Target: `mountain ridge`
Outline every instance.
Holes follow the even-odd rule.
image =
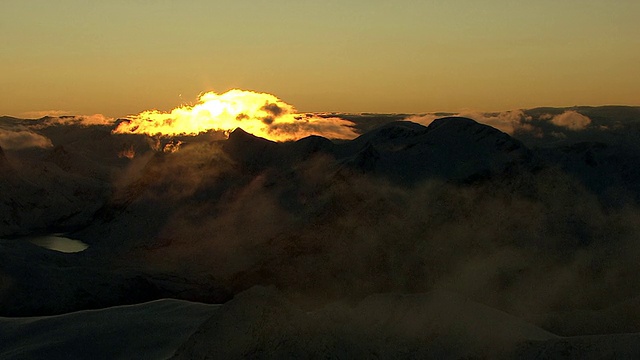
[[[537,254],[551,268],[592,263],[589,274],[609,263],[611,246],[625,247],[633,233],[633,212],[623,213],[640,191],[632,185],[640,175],[632,170],[636,161],[611,144],[533,149],[514,136],[467,118],[449,117],[432,121],[428,126],[406,121],[387,123],[350,141],[332,141],[317,135],[279,144],[238,130],[222,140],[217,134],[172,138],[150,138],[140,135],[110,134],[108,127],[95,128],[59,124],[47,129],[30,128],[34,134],[50,136],[53,147],[5,150],[5,155],[19,167],[5,177],[30,180],[28,187],[7,189],[0,205],[4,214],[0,235],[15,237],[22,234],[67,231],[69,236],[89,244],[89,249],[75,256],[82,265],[97,259],[141,275],[152,296],[157,293],[201,299],[226,298],[255,285],[276,284],[305,301],[323,301],[343,296],[362,297],[372,292],[428,290],[450,272],[464,271],[455,267],[461,262],[513,248],[513,258],[523,257],[523,269],[491,264],[480,284],[507,287],[537,276],[556,276],[534,273],[537,269],[529,254]],[[577,299],[586,308],[624,299],[623,291],[598,282],[612,294]],[[0,267],[19,279],[21,263],[11,259]],[[573,254],[587,251],[593,257],[575,265]],[[560,301],[554,306],[566,306],[562,297],[549,296],[548,302]],[[503,303],[476,289],[487,302]],[[90,306],[76,302],[65,307],[41,307],[48,309]],[[604,170],[614,181],[593,175]],[[14,297],[29,296],[16,287]],[[85,284],[78,284],[80,291],[94,291]],[[167,142],[175,152],[162,152]],[[309,289],[309,278],[319,289]],[[596,225],[586,226],[594,219],[601,219]],[[465,273],[454,281],[472,276]],[[63,272],[51,276],[68,276]],[[216,286],[201,287],[208,282]]]

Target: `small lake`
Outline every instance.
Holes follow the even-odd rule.
[[[50,235],[27,237],[23,239],[26,240],[38,246],[52,250],[65,253],[75,253],[80,252],[86,250],[89,246],[81,241],[67,238],[62,235],[64,234],[54,234]]]

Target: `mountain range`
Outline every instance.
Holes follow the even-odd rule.
[[[243,346],[264,357],[291,354],[308,346],[325,346],[333,354],[392,357],[403,349],[441,353],[450,358],[480,354],[488,356],[506,340],[498,336],[486,339],[484,332],[501,333],[508,323],[527,334],[508,341],[514,347],[499,356],[532,357],[541,353],[590,355],[589,346],[605,355],[618,350],[636,354],[634,335],[611,335],[640,333],[640,313],[631,310],[640,297],[638,234],[640,230],[640,108],[629,107],[575,108],[524,110],[506,132],[472,119],[448,114],[427,120],[394,114],[350,114],[348,118],[362,135],[352,140],[331,141],[318,135],[280,144],[237,129],[229,134],[214,132],[170,138],[112,134],[113,125],[86,125],[71,118],[16,119],[0,117],[0,272],[0,316],[46,316],[111,307],[116,314],[126,305],[166,298],[225,305],[207,314],[208,320],[194,320],[174,349],[176,358],[204,356],[213,349],[211,341],[226,342],[224,331],[235,318],[247,319],[246,328],[268,326],[255,344],[237,335],[238,351],[230,349],[229,358],[247,356]],[[36,246],[23,237],[59,233],[87,244],[89,249],[68,255]],[[421,309],[441,309],[448,303],[458,304],[456,309],[492,319],[485,329],[472,328],[477,319],[446,320],[432,311],[412,325],[409,318]],[[263,304],[270,319],[265,323],[254,323],[255,316],[235,314]],[[371,336],[390,348],[362,347],[360,340]],[[429,346],[421,350],[416,334],[430,334]],[[6,318],[0,328],[28,329]],[[478,120],[494,124],[501,114],[485,114]],[[451,331],[467,334],[469,341],[449,337]],[[286,331],[308,334],[310,344]],[[388,317],[375,320],[374,314],[388,312]],[[613,350],[602,344],[616,342]],[[424,330],[427,323],[440,325]]]

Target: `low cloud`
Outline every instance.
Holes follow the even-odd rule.
[[[457,116],[469,118],[483,124],[491,126],[509,134],[513,134],[518,129],[527,128],[531,125],[527,124],[532,120],[531,116],[526,115],[523,110],[512,110],[502,112],[488,113],[469,111],[452,114],[446,116]],[[436,119],[444,117],[440,114],[428,113],[430,114],[425,114],[410,116],[405,120],[418,123],[427,126]]]
[[[80,125],[84,126],[99,125],[112,125],[116,119],[105,116],[104,114],[81,115],[72,115],[72,112],[65,110],[40,110],[38,111],[32,111],[21,113],[19,116],[26,119],[42,119],[42,124],[45,126],[60,125]]]
[[[407,118],[405,120],[422,124],[426,126],[435,120],[444,116],[457,116],[470,118],[480,123],[491,126],[511,135],[516,134],[520,136],[524,136],[530,139],[541,139],[547,137],[556,139],[569,137],[557,128],[562,128],[571,132],[577,132],[585,130],[592,124],[592,120],[587,116],[574,110],[568,110],[558,114],[547,113],[537,114],[532,116],[529,111],[519,110],[509,110],[511,111],[495,112],[491,113],[468,111],[447,115],[433,113],[414,115]],[[607,130],[607,126],[599,126],[596,130]]]
[[[304,294],[312,298],[354,296],[390,291],[417,292],[448,288],[508,311],[544,313],[553,309],[600,306],[617,302],[624,298],[626,292],[640,289],[640,282],[617,287],[606,279],[638,270],[636,259],[640,251],[634,240],[640,225],[640,212],[635,209],[604,209],[596,197],[571,177],[556,169],[549,169],[533,174],[522,174],[516,181],[496,179],[487,183],[468,186],[428,181],[411,188],[404,188],[370,176],[352,172],[334,163],[330,157],[320,157],[294,168],[285,174],[267,170],[251,178],[241,177],[215,201],[193,207],[185,200],[158,234],[163,247],[144,254],[146,266],[161,266],[167,261],[178,264],[188,263],[189,271],[199,274],[207,273],[222,281],[235,291],[257,284],[273,284],[289,293]],[[218,163],[214,168],[226,175],[206,176],[206,167],[193,174],[172,169],[166,176],[174,191],[167,191],[168,186],[158,186],[160,198],[197,196],[198,191],[208,194],[217,193],[214,179],[230,179],[238,165],[222,168]],[[179,183],[178,176],[203,180],[196,183]],[[179,189],[190,190],[176,197]],[[617,256],[622,262],[610,261]]]
[[[488,125],[498,129],[509,134],[513,134],[515,130],[524,126],[531,120],[531,117],[525,114],[523,110],[512,110],[503,112],[493,113],[462,112],[459,116],[467,117],[475,120],[480,123]]]
[[[114,125],[114,119],[106,116],[102,114],[94,114],[92,115],[66,116],[54,117],[50,117],[44,120],[43,126],[68,125],[95,126]]]
[[[6,149],[19,149],[39,147],[40,148],[48,148],[53,146],[52,141],[46,136],[41,134],[40,130],[53,126],[66,126],[73,125],[80,126],[113,125],[114,119],[100,114],[92,115],[70,116],[64,115],[53,117],[49,116],[33,119],[19,120],[15,122],[0,123],[0,146]],[[40,115],[44,113],[50,114],[55,113],[65,113],[65,111],[45,111],[41,112],[36,112],[26,113],[22,115]]]
[[[579,112],[572,110],[568,110],[561,114],[552,117],[546,116],[540,117],[544,119],[550,119],[550,122],[557,126],[566,128],[566,129],[575,131],[582,130],[588,127],[591,123],[591,119],[588,117],[579,113]]]
[[[54,147],[50,139],[44,136],[28,130],[15,130],[1,129],[0,127],[0,147],[10,150],[14,150],[37,147],[42,148],[47,148]]]

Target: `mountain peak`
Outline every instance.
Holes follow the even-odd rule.
[[[229,140],[236,139],[251,138],[255,138],[257,137],[243,130],[242,128],[238,127],[230,133],[229,134]]]
[[[463,117],[452,116],[448,117],[439,118],[435,120],[427,127],[428,131],[432,131],[437,130],[442,131],[446,129],[449,131],[460,132],[468,131],[470,129],[476,129],[475,132],[481,131],[481,129],[494,131],[499,132],[499,130],[487,125],[481,124],[474,120],[469,118]]]
[[[227,140],[227,144],[232,144],[232,146],[240,145],[245,146],[251,146],[247,144],[256,144],[256,146],[270,146],[265,144],[276,144],[273,141],[260,137],[251,134],[240,128],[236,128],[235,130],[230,133]]]
[[[331,154],[334,149],[334,143],[329,139],[316,135],[312,135],[288,144],[291,153],[290,156],[302,160],[306,159],[315,154],[320,153]]]
[[[482,143],[499,151],[507,153],[517,150],[529,151],[520,141],[501,131],[491,126],[479,123],[472,119],[463,117],[445,117],[433,121],[427,128],[429,134],[442,140],[448,139],[451,145],[461,146],[461,143],[467,142]]]
[[[403,141],[408,138],[412,138],[425,132],[427,128],[425,126],[409,121],[395,121],[381,126],[373,130],[362,135],[356,139],[356,141],[365,144],[369,142],[376,144],[381,143],[385,143],[397,141]]]
[[[403,183],[410,183],[431,177],[435,177],[456,180],[463,180],[478,174],[500,173],[514,165],[527,163],[531,157],[531,151],[519,141],[499,130],[464,117],[446,117],[435,120],[427,127],[412,122],[396,122],[387,124],[356,139],[358,155],[347,162],[366,171],[372,171]]]
[[[259,137],[249,133],[240,128],[236,128],[233,132],[230,133],[228,139],[224,142],[223,147],[224,151],[233,159],[251,168],[260,169],[264,168],[274,163],[279,148],[278,144],[270,140]]]

